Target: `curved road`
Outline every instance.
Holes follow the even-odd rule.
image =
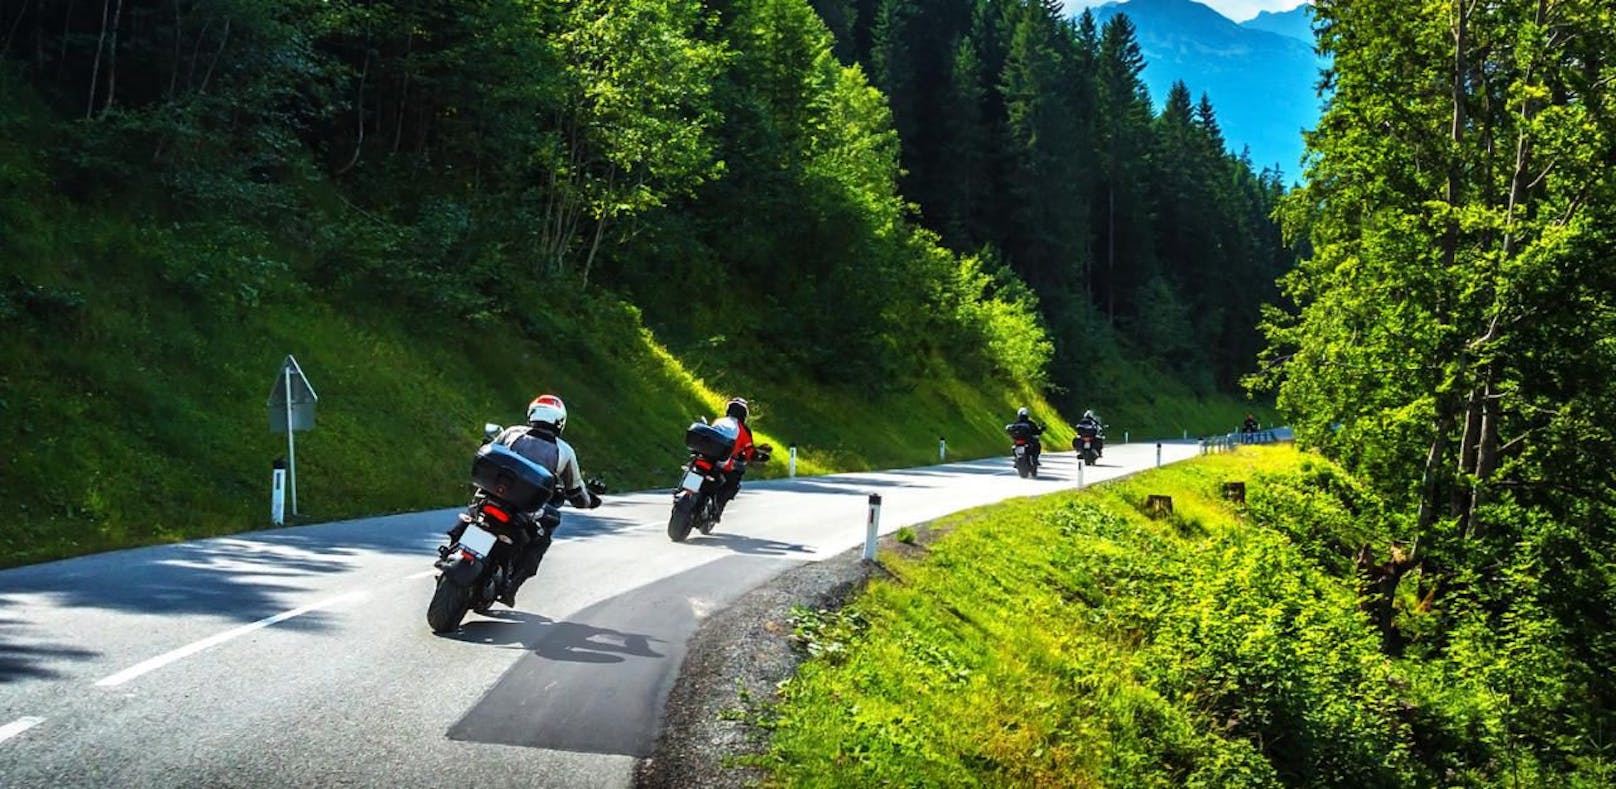
[[[470,614],[461,632],[444,638],[430,634],[423,615],[434,584],[431,560],[455,509],[292,528],[98,555],[0,572],[0,787],[133,786],[631,786],[636,760],[651,752],[664,699],[682,663],[686,642],[703,616],[797,563],[828,558],[862,543],[868,492],[883,493],[882,532],[981,504],[1077,486],[1077,467],[1071,454],[1048,454],[1041,480],[1018,480],[1004,458],[906,470],[748,483],[713,535],[673,545],[664,534],[670,499],[665,492],[622,494],[590,513],[567,510],[556,544],[512,611],[498,605],[489,618]],[[1085,482],[1096,482],[1154,466],[1155,444],[1110,447],[1101,466],[1085,469]],[[1163,446],[1163,463],[1195,455],[1192,443]]]

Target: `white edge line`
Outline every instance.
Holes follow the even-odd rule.
[[[23,717],[0,728],[0,743],[8,740],[43,722],[45,718],[31,717]]]
[[[283,612],[212,636],[147,660],[96,682],[98,687],[115,687],[169,664],[246,634],[310,612],[366,597],[370,593],[363,591],[356,591]]]
[[[438,569],[433,569],[406,576],[404,580],[413,580],[427,577],[438,573]]]

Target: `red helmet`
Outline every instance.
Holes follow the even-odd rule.
[[[558,436],[562,433],[566,424],[567,413],[565,405],[559,396],[551,394],[545,394],[534,399],[530,404],[528,410],[528,420],[531,426],[537,427],[542,426],[551,428]]]

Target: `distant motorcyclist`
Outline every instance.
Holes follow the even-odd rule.
[[[1080,438],[1091,438],[1093,447],[1097,455],[1103,454],[1103,425],[1092,410],[1086,410],[1075,426],[1078,435],[1073,442],[1073,448],[1080,451]]]
[[[565,428],[567,413],[564,402],[557,395],[545,394],[534,399],[528,406],[528,426],[514,426],[507,428],[491,440],[505,447],[552,472],[557,478],[557,489],[550,503],[558,506],[565,500],[577,508],[595,508],[601,505],[601,498],[587,488],[574,449],[560,437]],[[521,585],[536,573],[540,563],[551,544],[553,535],[538,523],[543,510],[520,514],[527,540],[513,566],[513,576],[498,600],[508,606],[514,606],[516,593]],[[459,523],[450,530],[451,544],[458,541],[470,517],[462,515]]]
[[[1022,432],[1026,433],[1032,459],[1036,463],[1041,454],[1041,441],[1039,437],[1044,432],[1045,428],[1030,417],[1029,409],[1021,406],[1018,410],[1016,420],[1006,426],[1006,432],[1013,434],[1017,432]]]
[[[723,473],[723,481],[717,492],[717,516],[714,521],[720,520],[727,504],[737,495],[747,466],[758,454],[748,422],[749,416],[749,405],[745,399],[734,396],[726,405],[724,417],[714,420],[713,425],[718,428],[728,423],[733,423],[737,437],[731,455],[719,468]]]
[[[1256,433],[1259,429],[1259,423],[1251,413],[1247,413],[1242,424],[1242,432],[1247,433]]]

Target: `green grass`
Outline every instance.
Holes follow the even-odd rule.
[[[1438,779],[1414,759],[1415,740],[1396,689],[1405,676],[1379,652],[1379,636],[1359,612],[1351,575],[1310,555],[1333,556],[1355,526],[1328,517],[1309,530],[1307,500],[1325,463],[1283,448],[1245,448],[1235,454],[1211,456],[1084,491],[1019,500],[955,515],[930,526],[946,533],[926,550],[881,556],[892,577],[876,581],[848,608],[799,620],[798,636],[812,656],[785,687],[774,715],[771,751],[756,760],[780,786],[1420,786]],[[1147,494],[1172,495],[1175,512],[1156,521],[1142,513]],[[1246,480],[1251,505],[1240,509],[1220,497],[1224,480]]]
[[[876,397],[770,371],[726,371],[699,378],[700,360],[680,359],[643,326],[638,311],[602,290],[557,304],[539,284],[503,283],[521,316],[447,320],[453,310],[417,308],[402,299],[361,247],[338,247],[343,260],[325,260],[309,248],[276,246],[272,234],[221,207],[218,216],[195,216],[183,225],[148,218],[161,210],[157,194],[112,205],[68,201],[50,180],[45,147],[30,142],[65,132],[23,93],[5,97],[0,132],[0,568],[99,551],[245,531],[268,526],[270,463],[286,454],[285,437],[269,433],[266,398],[283,356],[294,354],[320,396],[316,428],[297,437],[298,523],[449,506],[465,501],[468,464],[484,422],[517,423],[528,400],[542,391],[560,392],[571,408],[567,437],[578,447],[584,468],[619,491],[668,485],[683,461],[682,431],[696,415],[716,413],[730,394],[751,399],[760,440],[776,445],[778,461],[755,469],[761,478],[785,475],[787,445],[799,445],[798,473],[811,474],[936,463],[938,435],[947,438],[950,460],[1004,453],[1003,426],[1023,404],[1051,426],[1050,444],[1066,445],[1072,430],[1043,396],[1002,380],[964,380],[946,359],[928,359],[932,375]],[[303,185],[310,203],[337,202],[329,183]]]

